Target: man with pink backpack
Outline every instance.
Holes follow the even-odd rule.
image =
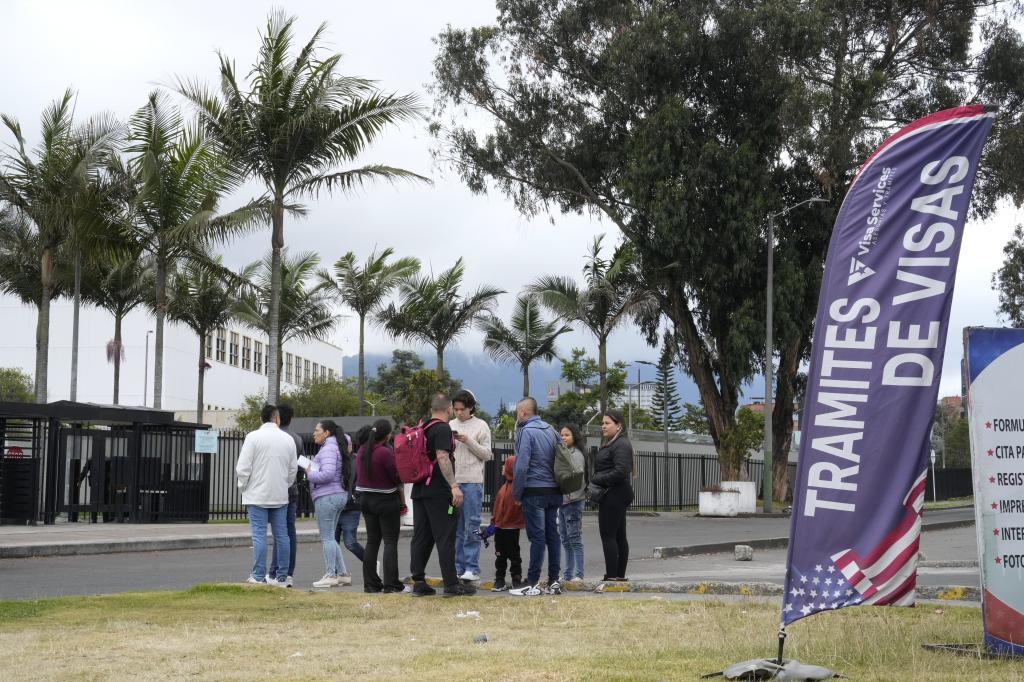
[[[411,429],[406,429],[395,437],[396,468],[403,482],[413,483],[412,495],[414,531],[410,549],[411,559],[410,564],[413,581],[413,596],[430,596],[437,592],[425,582],[426,566],[434,547],[438,549],[438,559],[444,585],[443,597],[451,597],[475,594],[476,590],[471,584],[461,584],[455,567],[455,541],[459,509],[463,501],[463,494],[456,480],[453,453],[455,448],[453,433],[447,422],[453,417],[452,400],[440,393],[431,398],[431,419]]]

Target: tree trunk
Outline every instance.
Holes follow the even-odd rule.
[[[79,332],[81,297],[81,253],[76,249],[74,264],[73,320],[71,358],[70,384],[69,399],[77,402],[78,363],[79,355]]]
[[[598,337],[599,347],[599,401],[600,413],[602,414],[608,409],[607,380],[607,337],[602,335]]]
[[[736,453],[722,438],[734,424],[739,391],[738,382],[725,372],[717,372],[721,388],[716,383],[716,372],[681,289],[670,293],[666,313],[674,324],[687,357],[688,372],[696,384],[707,416],[709,431],[719,455],[719,463],[722,480],[734,480],[743,470],[742,453]]]
[[[436,371],[438,375],[439,379],[443,381],[444,377],[444,368],[443,361],[444,347],[436,347]]]
[[[204,390],[205,368],[205,345],[207,334],[201,332],[199,335],[199,349],[197,403],[197,410],[196,423],[203,424]]]
[[[529,396],[530,385],[529,376],[529,366],[525,364],[522,368],[523,380],[523,396],[524,398]]]
[[[36,341],[35,390],[35,403],[45,404],[47,400],[48,362],[50,310],[50,303],[53,287],[53,264],[52,260],[53,252],[52,247],[47,246],[43,249],[40,262],[41,272],[41,295],[37,320]]]
[[[776,399],[773,409],[773,495],[776,500],[785,501],[789,496],[788,457],[792,441],[794,406],[796,391],[795,381],[805,344],[806,335],[802,334],[798,337],[785,340],[780,350],[780,363],[776,391]]]
[[[155,304],[156,322],[154,352],[154,361],[153,406],[157,409],[162,409],[162,387],[163,365],[164,330],[167,306],[166,289],[168,274],[166,256],[161,248],[157,258],[156,275],[156,299]]]
[[[365,314],[361,314],[359,318],[359,338],[358,361],[358,399],[359,409],[358,413],[361,417],[365,415],[365,357],[364,347],[365,325]]]
[[[123,314],[119,312],[115,312],[115,334],[114,339],[115,351],[113,360],[114,366],[113,395],[113,405],[119,405],[119,395],[120,373],[121,358],[122,328]]]
[[[267,399],[269,404],[276,404],[279,398],[281,379],[280,367],[281,349],[279,324],[281,319],[279,314],[282,283],[282,250],[284,246],[283,224],[284,214],[284,199],[282,190],[275,193],[272,211],[272,227],[271,288],[269,305],[268,362],[268,394]]]

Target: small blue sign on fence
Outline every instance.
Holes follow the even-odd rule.
[[[218,439],[219,431],[212,429],[208,430],[195,430],[195,440],[194,451],[197,453],[208,453],[215,454],[218,450]]]

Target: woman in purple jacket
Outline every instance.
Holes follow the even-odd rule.
[[[339,517],[347,502],[347,493],[343,486],[343,474],[342,457],[339,445],[339,427],[332,420],[324,420],[316,425],[312,438],[321,447],[307,470],[307,475],[324,554],[325,570],[324,577],[313,583],[314,587],[322,588],[351,584],[351,578],[347,573],[340,547],[335,539],[334,533]],[[340,438],[345,439],[342,432]]]

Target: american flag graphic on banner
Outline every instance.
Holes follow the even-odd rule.
[[[782,624],[822,611],[857,605],[910,605],[914,604],[919,538],[930,451],[929,434],[938,392],[959,249],[979,157],[995,113],[990,107],[975,105],[939,112],[906,126],[878,147],[857,173],[838,213],[823,276],[801,423],[801,442],[792,516]]]
[[[907,510],[902,522],[895,530],[861,559],[853,549],[847,549],[819,561],[805,574],[791,568],[797,584],[790,588],[785,599],[783,609],[784,614],[799,612],[802,617],[815,612],[856,605],[884,605],[913,606],[915,598],[916,573],[921,524],[921,515],[924,499],[927,472],[923,471],[903,501]]]

